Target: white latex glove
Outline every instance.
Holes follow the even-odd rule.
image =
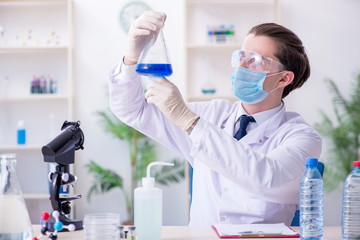
[[[164,115],[168,118],[175,124],[181,128],[186,132],[192,124],[200,117],[188,109],[183,99],[181,94],[178,89],[175,85],[165,78],[150,78],[154,82],[149,85],[145,94],[146,99],[149,104],[154,104],[162,111]]]
[[[140,56],[141,52],[146,44],[151,38],[152,35],[156,35],[163,26],[166,19],[166,14],[160,12],[146,11],[142,15],[132,22],[128,34],[128,45],[124,53],[125,59],[132,62],[132,64],[136,64]]]

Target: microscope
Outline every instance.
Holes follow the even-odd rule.
[[[70,201],[81,198],[80,194],[76,195],[60,194],[60,186],[73,185],[78,178],[70,173],[69,165],[74,163],[75,151],[79,149],[83,149],[84,137],[82,130],[80,128],[80,121],[72,122],[65,121],[61,128],[62,132],[46,145],[42,147],[42,153],[44,157],[44,162],[57,164],[55,172],[49,173],[49,181],[51,182],[50,189],[50,199],[53,211],[57,210],[60,214],[59,219],[65,226],[72,224],[75,226],[75,230],[83,229],[82,220],[71,220],[66,216],[71,212]]]

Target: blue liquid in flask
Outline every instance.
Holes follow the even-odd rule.
[[[140,63],[141,64],[137,64],[136,71],[138,74],[146,76],[161,77],[163,77],[170,76],[172,73],[173,72],[171,64],[155,63],[148,64]]]

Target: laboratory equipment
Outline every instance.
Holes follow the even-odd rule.
[[[119,235],[120,218],[120,214],[116,213],[91,213],[85,215],[84,220],[84,240],[89,240],[110,239],[118,239]]]
[[[82,220],[70,220],[66,215],[71,213],[70,201],[81,198],[81,194],[74,195],[64,194],[60,194],[60,187],[64,185],[73,185],[77,181],[77,177],[71,174],[69,165],[74,163],[75,151],[79,149],[83,149],[84,137],[82,130],[80,128],[80,122],[71,122],[65,121],[61,128],[61,133],[53,139],[46,145],[42,147],[42,153],[44,157],[44,161],[48,163],[57,163],[56,171],[49,174],[49,180],[51,181],[50,194],[50,199],[52,208],[60,213],[59,220],[66,226],[73,224],[76,230],[82,229]],[[50,219],[51,222],[54,222],[54,219]]]
[[[344,183],[343,192],[342,215],[342,240],[356,239],[360,239],[360,161],[354,161],[353,163],[354,169],[347,177]]]
[[[26,207],[25,203],[19,183],[17,178],[16,169],[16,154],[1,154],[0,157],[0,239],[23,240],[29,240],[33,237],[33,233],[28,211]]]
[[[19,120],[17,124],[17,144],[22,145],[26,143],[26,132],[25,125],[23,120]]]
[[[206,79],[203,83],[201,87],[201,89],[202,93],[206,95],[215,94],[216,90],[215,86],[211,81],[210,79]]]
[[[148,165],[147,170],[147,176],[142,179],[142,187],[139,187],[134,190],[134,219],[137,232],[137,240],[161,240],[162,215],[162,190],[155,187],[155,179],[150,176],[150,171],[152,166],[159,165],[173,166],[173,163],[157,162],[153,162]]]
[[[318,160],[317,158],[306,158],[306,169],[301,179],[300,186],[300,238],[303,240],[308,239],[312,239],[323,240],[323,181],[320,173],[317,168]]]
[[[136,227],[134,226],[130,226],[129,225],[128,230],[127,240],[136,240],[136,230],[135,232]]]
[[[159,77],[163,77],[170,76],[173,72],[164,38],[162,28],[156,32],[148,36],[148,41],[141,53],[136,68],[136,72],[141,75],[148,76]]]
[[[62,222],[59,219],[60,213],[56,210],[55,209],[52,213],[53,218],[55,219],[55,223],[53,223],[53,226],[51,226],[49,213],[45,212],[42,213],[40,218],[41,234],[40,236],[36,237],[35,237],[31,240],[37,240],[41,239],[42,236],[48,236],[48,240],[56,240],[57,238],[57,233],[63,229],[64,228],[65,228],[69,231],[74,231],[76,227],[72,224],[67,225],[69,226],[64,226]],[[52,227],[54,230],[52,233],[50,230]]]
[[[3,79],[0,80],[0,96],[2,97],[6,96],[9,91],[9,76],[7,75],[5,75]]]
[[[5,34],[6,32],[4,27],[0,25],[0,46],[5,46],[7,45],[6,38]]]
[[[125,236],[124,230],[124,226],[119,226],[120,240],[122,240],[126,239]]]

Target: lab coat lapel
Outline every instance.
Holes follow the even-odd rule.
[[[234,135],[234,125],[237,119],[236,120],[237,115],[235,111],[227,120],[225,123],[224,127],[223,125],[223,130],[227,133],[232,136]]]
[[[245,136],[239,141],[241,141],[248,144],[261,144],[265,142],[273,132],[277,130],[285,114],[285,103],[282,108],[273,116],[255,128],[255,129]]]

